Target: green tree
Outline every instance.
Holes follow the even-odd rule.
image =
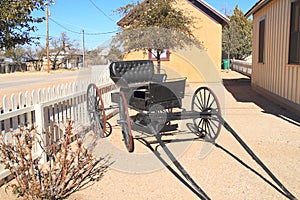
[[[36,31],[36,26],[35,28],[34,23],[40,23],[45,19],[42,17],[34,17],[31,15],[34,10],[44,10],[45,5],[43,0],[0,0],[0,50],[3,49],[7,50],[16,46],[21,45],[28,44],[34,41],[34,38],[30,36],[30,32]]]
[[[26,54],[26,52],[24,48],[20,46],[16,46],[15,48],[11,48],[9,49],[5,52],[5,56],[12,59],[16,67],[16,71],[26,71],[26,65],[24,64],[24,60],[23,60]]]
[[[231,20],[230,21],[225,27],[223,30],[223,51],[224,51],[228,54],[228,58],[244,59],[252,53],[252,20],[246,18],[244,15],[243,11],[238,8],[238,5],[236,5],[233,15],[227,17]]]
[[[174,6],[178,2],[175,0],[149,0],[134,4],[129,4],[116,10],[118,12],[123,16],[126,16],[117,24],[122,28],[121,32],[117,34],[113,41],[113,46],[122,45],[125,53],[142,50],[147,51],[151,49],[154,50],[158,65],[158,73],[160,70],[160,57],[165,49],[171,49],[182,48],[196,42],[196,40],[191,30],[193,26],[193,19],[185,14],[184,10],[179,9]]]

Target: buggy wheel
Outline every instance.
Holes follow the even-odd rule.
[[[125,145],[128,151],[129,152],[133,152],[134,148],[134,144],[133,139],[131,128],[131,122],[128,110],[128,106],[127,104],[126,97],[123,91],[121,91],[120,94],[119,111],[120,119],[119,124],[120,124],[122,128],[122,132]]]
[[[105,137],[109,136],[111,132],[111,126],[107,125],[107,119],[106,117],[102,95],[98,87],[94,84],[90,84],[88,87],[87,92],[87,108],[90,121],[91,124],[91,128],[96,135],[96,136]]]
[[[204,114],[199,118],[193,119],[196,130],[196,133],[194,133],[200,137],[204,137],[205,139],[206,140],[211,142],[215,141],[219,134],[221,129],[221,124],[218,119],[218,117],[213,113],[217,112],[220,116],[221,115],[220,111],[220,105],[218,100],[216,96],[212,91],[212,90],[206,87],[199,87],[195,92],[192,99],[192,103],[191,107],[192,111],[198,112],[202,114]]]
[[[106,130],[104,131],[103,132],[104,137],[108,137],[112,132],[112,127],[110,123],[108,122],[106,122],[105,127],[103,130]]]

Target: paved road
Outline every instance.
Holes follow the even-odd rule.
[[[34,89],[45,88],[55,85],[62,84],[69,82],[72,82],[76,80],[84,80],[89,79],[95,74],[93,74],[96,68],[97,73],[101,73],[101,71],[105,69],[106,66],[94,66],[96,67],[84,68],[74,71],[57,71],[49,73],[45,72],[29,72],[21,73],[21,72],[10,74],[0,74],[0,104],[2,104],[2,99],[4,95],[8,96],[13,93],[17,94],[20,92],[30,91]]]
[[[20,73],[16,74],[0,75],[1,79],[0,82],[0,86],[1,90],[3,89],[7,90],[10,89],[28,87],[37,85],[42,84],[51,84],[64,81],[80,79],[86,79],[90,77],[91,75],[91,68],[87,68],[85,69],[81,69],[78,71],[69,71],[58,73],[60,72],[53,73],[53,72],[48,74],[47,72],[28,73],[24,74]]]

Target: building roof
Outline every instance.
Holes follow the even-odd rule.
[[[229,21],[229,19],[224,15],[207,3],[203,0],[186,0],[195,6],[198,9],[204,12],[210,17],[223,26],[227,24]],[[131,13],[128,13],[128,14],[118,21],[117,24],[120,25],[120,21],[121,22]],[[146,0],[144,0],[142,3],[146,2]]]
[[[246,12],[245,17],[248,18],[248,17],[256,12],[262,8],[270,2],[272,1],[270,0],[259,0],[250,10]]]
[[[186,0],[188,1],[198,8],[198,9],[203,11],[204,12],[212,18],[223,26],[227,24],[229,21],[229,19],[227,17],[203,0]]]

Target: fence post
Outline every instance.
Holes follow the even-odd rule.
[[[42,105],[43,104],[39,104],[35,105],[35,113],[37,128],[37,133],[41,135],[40,136],[44,141],[46,146],[47,144],[46,137],[44,133],[45,129],[45,124],[44,109]],[[47,158],[45,153],[41,146],[38,143],[37,150],[38,157],[40,157],[40,163],[42,164],[47,162]],[[41,145],[43,145],[43,143],[41,140]],[[42,139],[37,139],[40,140]]]

